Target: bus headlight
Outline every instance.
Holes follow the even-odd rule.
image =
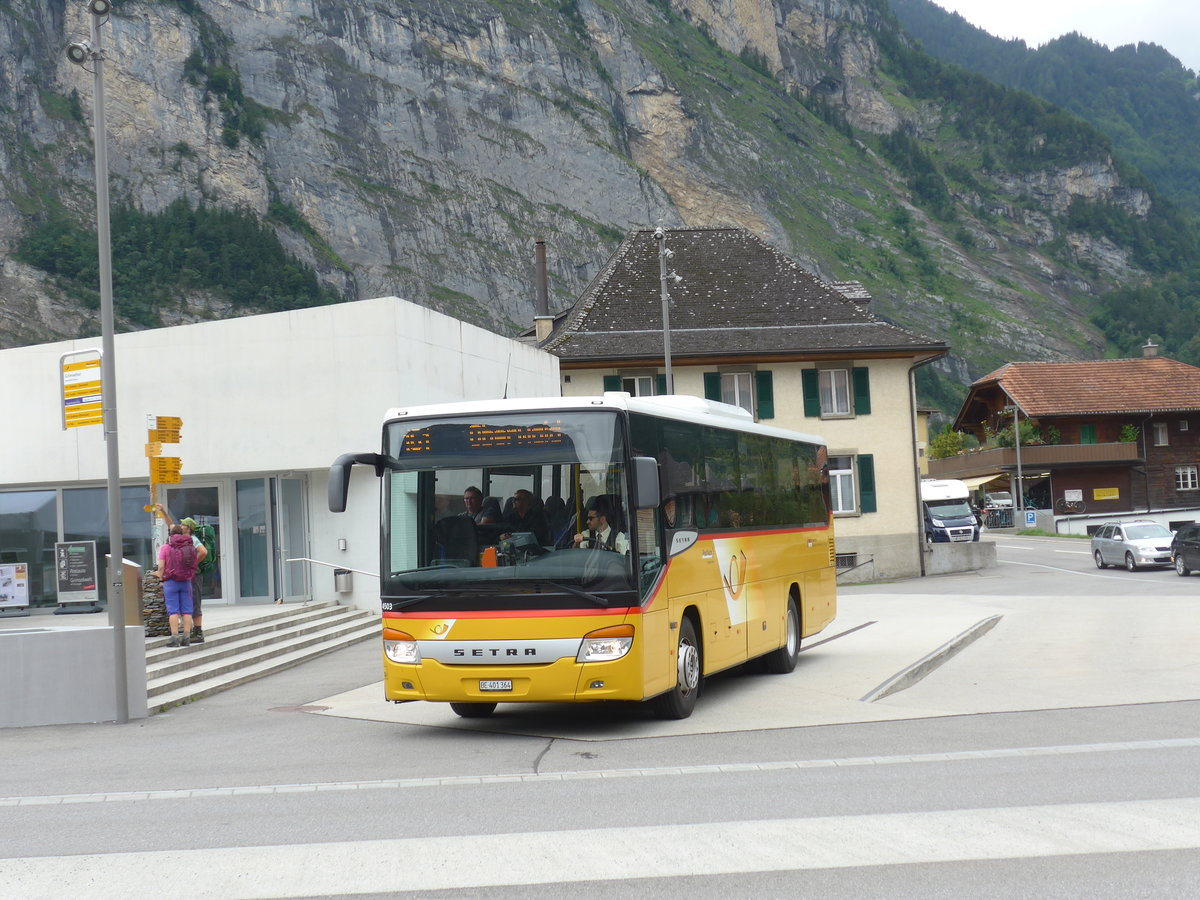
[[[619,659],[628,653],[633,643],[634,629],[632,625],[624,624],[596,630],[584,636],[576,658],[578,662],[599,662]]]
[[[385,655],[391,662],[407,664],[417,664],[421,662],[420,651],[416,640],[410,635],[402,631],[384,627],[383,632],[383,643]]]

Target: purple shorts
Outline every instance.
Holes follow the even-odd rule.
[[[162,584],[165,604],[168,615],[184,615],[191,616],[193,611],[192,581],[164,580]]]

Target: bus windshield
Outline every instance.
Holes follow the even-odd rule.
[[[446,602],[458,609],[545,608],[636,604],[633,560],[637,558],[636,538],[628,524],[637,520],[630,509],[621,420],[613,410],[492,414],[394,421],[386,425],[384,449],[395,465],[385,478],[383,535],[383,599],[392,608],[435,609]]]

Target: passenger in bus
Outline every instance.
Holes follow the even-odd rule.
[[[506,539],[516,532],[528,532],[533,534],[538,544],[547,545],[550,541],[549,528],[541,504],[529,490],[517,489],[511,499],[511,509],[504,520],[510,530],[500,537]]]
[[[627,535],[611,525],[609,519],[615,517],[607,503],[602,502],[602,498],[588,508],[586,517],[587,533],[577,533],[574,538],[575,544],[583,549],[592,549],[609,550],[624,554],[629,552],[629,540]]]
[[[484,499],[482,491],[476,486],[473,485],[468,487],[464,491],[463,498],[465,509],[464,515],[470,517],[476,524],[480,523]]]
[[[483,499],[481,512],[476,518],[476,522],[481,525],[498,524],[502,522],[502,514],[499,502],[495,497],[488,497]]]

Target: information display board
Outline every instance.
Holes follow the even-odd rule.
[[[75,603],[86,603],[97,604],[99,600],[96,545],[96,541],[78,541],[76,542],[56,542],[55,549],[58,602],[62,604]]]
[[[17,563],[0,565],[0,609],[13,609],[27,607],[29,603],[29,588],[28,567],[26,563]]]

